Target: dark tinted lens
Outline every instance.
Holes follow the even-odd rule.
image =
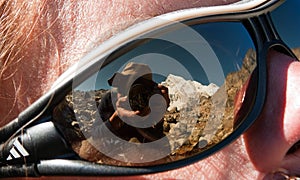
[[[69,127],[62,130],[75,151],[83,158],[88,160],[106,164],[119,165],[146,165],[161,164],[192,156],[209,150],[233,132],[234,128],[241,123],[251,107],[243,108],[244,102],[251,97],[247,102],[253,102],[252,96],[255,92],[247,90],[249,79],[256,66],[256,60],[255,49],[251,39],[243,25],[237,22],[215,23],[188,26],[181,24],[177,24],[141,37],[123,47],[106,59],[104,64],[99,71],[75,89],[56,110],[54,117],[55,122]],[[132,109],[132,105],[138,108]],[[138,102],[142,102],[139,107]]]
[[[300,57],[300,34],[299,36],[300,28],[300,14],[299,10],[300,6],[300,1],[294,0],[288,0],[285,2],[279,7],[271,13],[272,18],[275,26],[282,39],[284,40],[286,44],[292,48],[295,52],[299,59]]]

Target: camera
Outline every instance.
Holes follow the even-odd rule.
[[[132,110],[135,111],[139,110],[137,111],[143,112],[149,108],[149,101],[152,95],[153,96],[155,94],[161,94],[161,92],[159,88],[158,89],[158,84],[155,82],[154,81],[143,78],[138,78],[140,79],[136,80],[130,88],[129,93],[129,102]]]

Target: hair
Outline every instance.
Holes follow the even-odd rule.
[[[30,68],[40,70],[38,63],[48,58],[45,52],[50,50],[55,52],[55,40],[48,29],[53,25],[57,17],[53,17],[51,10],[56,10],[54,5],[59,1],[45,0],[0,0],[0,102],[6,104],[1,106],[0,111],[3,116],[0,121],[0,126],[6,123],[15,117],[19,112],[23,110],[31,103],[41,95],[37,94],[32,97],[28,97],[27,93],[29,89],[25,89],[32,80],[29,78],[25,79],[24,77],[32,77],[36,78],[36,76]],[[35,48],[42,46],[42,50],[38,50]]]
[[[6,79],[11,76],[11,72],[8,72],[8,69],[12,68],[17,65],[18,62],[22,60],[22,53],[29,44],[33,37],[42,34],[41,21],[43,14],[45,14],[45,5],[47,0],[40,1],[38,0],[32,0],[28,1],[20,0],[0,0],[0,58],[0,79]]]

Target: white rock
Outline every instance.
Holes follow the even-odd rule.
[[[207,97],[207,98],[213,95],[219,88],[218,86],[212,83],[207,86],[195,81],[187,80],[179,76],[177,76],[170,74],[165,81],[161,83],[163,85],[167,87],[168,87],[170,100],[170,105],[168,110],[170,110],[176,108],[180,111],[184,108],[190,108],[199,104],[200,102],[200,98],[203,96]]]

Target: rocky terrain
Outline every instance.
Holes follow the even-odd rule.
[[[194,153],[203,151],[214,145],[222,140],[231,133],[234,127],[234,103],[236,95],[248,79],[251,73],[254,69],[256,65],[254,59],[255,54],[251,51],[249,51],[245,58],[244,63],[240,71],[230,73],[227,75],[224,85],[218,88],[214,83],[207,86],[200,86],[203,88],[198,88],[197,82],[190,82],[194,84],[194,88],[188,85],[184,82],[178,83],[184,89],[195,89],[196,91],[189,94],[187,93],[181,97],[184,99],[190,99],[186,102],[183,100],[179,102],[185,102],[185,105],[173,108],[171,102],[171,111],[168,111],[165,116],[165,130],[175,138],[170,141],[174,154],[179,155],[190,155]],[[175,87],[171,84],[165,83],[165,85],[171,89]],[[170,96],[176,96],[177,92],[173,95],[170,89]],[[175,145],[180,143],[179,147]],[[173,99],[174,104],[177,103]]]
[[[150,162],[149,165],[177,160],[204,151],[208,149],[228,136],[234,129],[234,102],[237,94],[249,78],[255,67],[255,53],[250,49],[244,60],[243,66],[239,71],[228,74],[223,85],[220,88],[213,84],[206,86],[194,81],[188,81],[180,77],[170,74],[165,81],[160,83],[169,88],[169,95],[171,102],[169,107],[163,118],[163,133],[168,137],[171,150],[169,156],[154,162]],[[72,147],[82,158],[100,163],[116,165],[137,165],[126,162],[123,162],[107,157],[98,151],[89,144],[87,135],[90,130],[94,128],[98,117],[96,109],[103,95],[108,90],[88,91],[90,92],[75,91],[66,97],[66,100],[57,107],[54,112],[54,120],[59,128],[68,140]],[[137,143],[142,143],[133,137],[130,141]]]

